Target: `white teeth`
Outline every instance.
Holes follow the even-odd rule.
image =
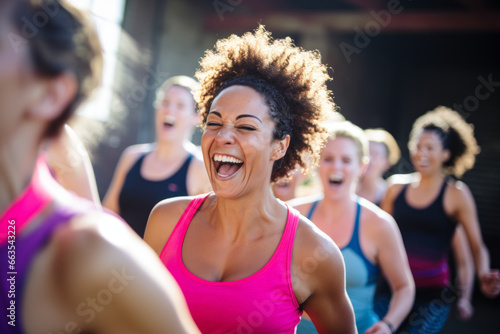
[[[332,182],[342,182],[343,178],[339,176],[332,175],[329,177],[329,181]]]
[[[215,153],[214,160],[215,161],[225,162],[232,163],[242,163],[244,162],[234,157],[224,155],[216,154]]]
[[[165,115],[164,119],[164,123],[171,125],[173,125],[175,123],[176,119],[174,116],[170,115]]]

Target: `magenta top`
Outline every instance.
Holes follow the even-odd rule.
[[[217,282],[205,280],[194,275],[185,266],[182,259],[182,246],[187,229],[194,215],[208,194],[198,196],[192,200],[178,222],[160,255],[162,261],[177,281],[186,299],[191,315],[202,333],[207,334],[214,333],[256,333],[289,334],[294,333],[302,312],[299,308],[292,286],[290,273],[293,244],[299,217],[298,213],[295,209],[288,207],[288,216],[285,229],[277,249],[269,261],[257,272],[245,278],[234,281]]]
[[[2,317],[0,324],[0,334],[18,334],[25,333],[23,326],[23,308],[25,287],[33,260],[47,245],[56,229],[68,223],[75,216],[84,214],[91,210],[96,210],[92,202],[79,198],[67,192],[53,179],[43,158],[39,158],[31,180],[26,188],[9,206],[0,216],[0,253],[1,257],[0,264],[0,308],[6,312],[7,317]],[[64,202],[56,205],[37,226],[28,231],[24,229],[46,208],[53,203],[53,197],[58,192],[64,192]]]

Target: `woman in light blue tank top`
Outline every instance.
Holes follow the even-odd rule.
[[[354,309],[358,333],[393,333],[408,313],[414,300],[414,285],[400,233],[392,217],[371,203],[355,195],[356,185],[367,163],[368,142],[361,129],[349,122],[340,122],[330,127],[329,139],[321,154],[319,172],[323,191],[322,195],[293,200],[291,204],[336,242],[343,254],[346,271],[346,289]],[[392,303],[387,315],[381,320],[374,311],[373,301],[377,274],[380,269],[390,283],[393,293]],[[297,334],[318,333],[306,315],[297,328]]]

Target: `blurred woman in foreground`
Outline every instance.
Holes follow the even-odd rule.
[[[80,11],[65,1],[1,0],[0,5],[0,117],[0,253],[2,259],[0,266],[0,307],[8,313],[0,322],[0,333],[96,332],[101,333],[199,333],[188,313],[182,296],[175,282],[157,259],[154,253],[121,221],[96,209],[93,203],[73,196],[65,190],[52,178],[44,159],[39,154],[45,140],[58,136],[64,124],[99,83],[102,63],[102,51],[96,34],[88,18]],[[18,49],[9,37],[22,35],[26,18],[32,18],[50,9],[52,14],[25,46]]]

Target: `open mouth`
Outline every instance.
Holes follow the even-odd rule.
[[[214,163],[215,169],[218,175],[224,178],[228,178],[232,176],[240,169],[244,162],[234,157],[220,154],[215,154],[213,159]]]
[[[243,165],[243,161],[237,158],[228,155],[216,154],[214,157],[214,165],[218,175],[222,177],[227,178],[233,176]]]
[[[420,159],[417,163],[417,165],[420,167],[425,168],[429,166],[429,162],[426,160],[421,159],[421,161]]]
[[[330,176],[328,181],[330,185],[338,186],[342,184],[343,182],[343,178],[339,176],[335,176],[334,175]]]
[[[176,120],[177,119],[173,116],[171,115],[167,115],[164,117],[163,124],[164,129],[170,129],[174,127]]]

